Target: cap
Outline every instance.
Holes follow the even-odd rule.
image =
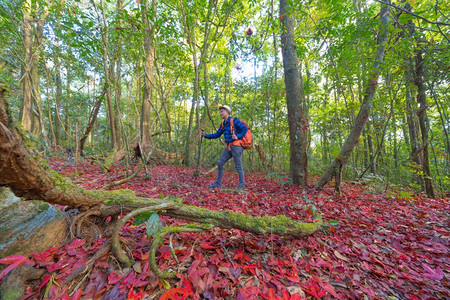
[[[226,105],[223,105],[218,108],[220,109],[218,110],[223,109],[227,110],[230,115],[231,113],[231,108],[230,107]]]

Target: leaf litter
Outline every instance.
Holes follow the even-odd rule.
[[[368,186],[343,183],[343,195],[334,195],[330,188],[320,192],[293,186],[286,186],[262,174],[246,173],[247,193],[239,193],[229,189],[209,190],[205,187],[215,179],[215,174],[194,178],[192,169],[179,166],[150,166],[150,177],[143,173],[118,187],[132,189],[138,196],[155,198],[164,197],[180,197],[187,204],[218,210],[230,210],[256,216],[283,214],[293,219],[311,220],[311,210],[304,210],[304,204],[312,204],[322,215],[327,226],[309,237],[296,239],[271,234],[257,235],[236,230],[215,228],[203,233],[183,233],[167,238],[156,254],[160,269],[177,271],[176,280],[159,280],[149,269],[148,252],[151,242],[144,224],[136,225],[130,222],[123,229],[121,233],[133,262],[133,268],[121,268],[110,253],[95,262],[94,267],[80,287],[70,293],[64,279],[82,265],[102,246],[106,239],[99,239],[91,246],[82,239],[75,239],[63,246],[51,248],[41,253],[36,253],[27,258],[19,256],[1,259],[0,263],[18,266],[24,264],[46,269],[48,273],[39,285],[27,287],[27,294],[21,299],[41,299],[44,295],[50,299],[282,299],[449,299],[450,262],[449,257],[449,199],[430,199],[417,194],[412,200],[371,191]],[[106,174],[97,166],[86,165],[74,181],[88,189],[98,189],[111,181],[126,178],[124,166],[116,165]],[[62,174],[72,174],[80,170],[61,161],[52,161],[51,166]],[[234,187],[236,174],[227,172],[222,186]],[[183,224],[184,221],[161,216],[163,225]]]

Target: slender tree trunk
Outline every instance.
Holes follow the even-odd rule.
[[[31,133],[33,124],[32,102],[32,84],[31,77],[32,51],[32,33],[31,10],[31,0],[26,0],[23,4],[23,24],[22,22],[24,57],[24,64],[22,67],[22,87],[23,99],[21,111],[21,125],[23,129]]]
[[[370,123],[367,127],[367,142],[369,155],[370,161],[369,161],[371,173],[374,175],[376,174],[375,154],[374,151],[372,135]]]
[[[64,120],[65,136],[65,140],[66,146],[69,146],[69,141],[71,137],[70,135],[69,116],[69,106],[71,103],[71,71],[71,67],[70,58],[72,58],[72,54],[70,48],[68,53],[69,61],[68,59],[66,70],[67,70],[66,81],[67,79],[66,88],[66,100],[64,106]]]
[[[108,117],[110,125],[111,134],[111,138],[113,153],[117,153],[120,147],[119,142],[118,135],[116,131],[116,126],[114,108],[112,101],[112,96],[111,87],[113,86],[114,70],[114,63],[113,58],[110,57],[109,52],[109,47],[108,26],[106,22],[106,18],[103,0],[100,1],[101,16],[97,9],[97,7],[94,0],[90,0],[97,14],[98,23],[102,23],[101,31],[103,55],[102,57],[103,61],[104,77],[106,88],[106,98],[108,113]]]
[[[47,135],[45,128],[43,125],[43,119],[44,115],[42,102],[39,75],[39,70],[40,52],[42,48],[43,34],[44,27],[46,19],[48,15],[48,10],[46,1],[42,5],[42,10],[39,20],[36,23],[35,41],[32,52],[31,75],[32,79],[33,107],[34,105],[33,114],[33,136],[38,137],[42,134],[42,139],[44,144],[48,146],[48,142]],[[39,6],[35,10],[41,10]]]
[[[89,120],[86,130],[84,134],[79,141],[79,147],[80,155],[84,157],[84,153],[83,153],[85,142],[88,137],[90,137],[93,126],[94,127],[102,101],[104,96],[106,92],[106,87],[95,104],[90,117]]]
[[[303,108],[305,100],[301,90],[297,56],[294,33],[294,24],[291,15],[291,9],[287,4],[287,0],[280,0],[280,15],[285,16],[281,19],[283,26],[281,40],[284,73],[285,77],[286,95],[288,114],[290,145],[290,174],[294,185],[307,186],[308,182],[307,155],[306,156],[307,144],[307,135],[306,137],[307,124],[305,120]]]
[[[417,101],[420,106],[418,113],[420,129],[422,138],[423,152],[422,168],[424,173],[423,178],[425,184],[425,188],[427,195],[431,198],[435,198],[435,195],[431,178],[431,172],[429,164],[429,153],[428,148],[429,144],[428,137],[428,121],[426,111],[428,107],[426,99],[425,87],[424,82],[424,62],[422,56],[422,50],[418,48],[416,50],[415,64],[416,62],[416,74],[415,83],[418,89],[417,97]]]
[[[274,168],[275,150],[274,152],[275,146],[275,139],[277,135],[276,133],[277,119],[277,113],[276,115],[277,109],[277,101],[278,97],[275,93],[274,96],[274,100],[272,112],[273,116],[272,121],[272,141],[268,143],[271,144],[270,159],[270,168],[272,169]],[[278,74],[278,55],[274,55],[274,70],[273,83],[272,81],[273,86],[275,86],[277,82]],[[273,32],[273,41],[274,53],[278,53],[278,51],[277,36],[275,32]],[[273,12],[273,0],[271,2],[272,10]],[[270,129],[270,124],[269,127]]]
[[[407,121],[409,132],[409,143],[411,147],[411,157],[413,157],[413,161],[418,165],[422,165],[421,164],[420,156],[416,154],[419,149],[418,140],[418,131],[416,127],[414,108],[413,105],[414,105],[412,97],[412,93],[411,84],[413,84],[412,73],[413,72],[412,68],[412,64],[408,64],[408,66],[405,72],[406,82],[406,101]]]
[[[119,149],[121,145],[120,141],[121,131],[121,118],[122,120],[121,111],[121,103],[122,87],[121,78],[122,56],[122,37],[119,31],[116,42],[116,47],[112,63],[111,64],[111,69],[115,69],[114,74],[114,121],[115,127],[116,141],[117,142]],[[123,26],[122,14],[123,10],[123,4],[122,0],[117,0],[118,24],[118,31],[122,30]]]
[[[152,28],[150,21],[149,1],[145,0],[143,7],[143,22],[145,25],[144,48],[145,53],[144,72],[144,87],[142,103],[141,114],[140,129],[142,153],[141,152],[142,157],[147,157],[147,155],[153,146],[153,142],[151,132],[151,104],[153,100],[153,84],[154,50],[155,52],[152,34]],[[152,4],[153,12],[156,4],[156,0],[152,0]]]
[[[366,166],[369,164],[369,156],[368,137],[367,128],[363,131],[364,149],[364,161],[363,165]]]
[[[61,69],[61,64],[60,60],[58,56],[59,52],[56,55],[55,60],[56,76],[56,95],[54,113],[55,133],[56,145],[61,145],[61,125],[60,106],[60,102],[62,98],[62,90]]]
[[[196,108],[196,118],[198,138],[200,135],[200,130],[201,132],[200,123],[200,113],[199,92],[199,79],[200,75],[199,72],[199,68],[196,51],[196,44],[195,33],[193,33],[191,38],[191,42],[193,53],[192,55],[194,67],[194,72],[195,76],[194,81],[194,87],[193,102],[195,102]],[[201,144],[199,139],[199,141],[198,148],[199,146],[197,165],[197,169],[198,171],[200,167],[201,157]]]
[[[314,189],[321,190],[329,182],[332,176],[336,175],[336,192],[340,192],[340,185],[343,169],[348,161],[355,146],[359,140],[370,114],[372,107],[372,103],[376,90],[378,84],[379,72],[385,53],[385,43],[388,37],[389,17],[389,7],[390,1],[388,0],[386,4],[381,4],[380,17],[380,26],[377,44],[378,44],[376,55],[372,68],[372,74],[371,78],[367,80],[364,97],[359,111],[354,124],[338,156],[334,160],[316,184]]]
[[[189,115],[188,128],[186,134],[185,140],[185,144],[184,157],[183,164],[187,166],[190,166],[191,161],[190,160],[190,136],[192,129],[193,123],[193,119],[195,108],[195,98],[192,99],[191,107]]]
[[[408,132],[407,125],[408,125],[406,119],[405,114],[402,114],[401,123],[401,127],[403,135],[403,138],[405,142],[408,147],[409,149],[410,147],[410,140]]]

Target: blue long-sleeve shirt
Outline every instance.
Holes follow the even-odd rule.
[[[216,133],[212,134],[206,134],[204,138],[213,139],[219,138],[223,133],[225,140],[226,143],[231,143],[233,142],[232,135],[230,128],[231,123],[230,122],[232,117],[230,115],[227,120],[223,122],[225,123],[222,130],[222,125],[221,123]],[[236,134],[237,138],[241,140],[245,135],[246,134],[248,129],[238,118],[234,118],[233,124],[234,130],[235,135]]]

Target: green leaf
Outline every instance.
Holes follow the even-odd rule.
[[[158,214],[156,213],[152,213],[152,214],[148,220],[147,223],[147,233],[148,237],[153,237],[157,234],[162,231],[163,226],[162,222],[161,222]]]
[[[340,225],[339,224],[339,221],[335,220],[331,220],[333,221],[329,221],[329,225],[336,226]]]
[[[169,290],[170,288],[170,284],[164,279],[161,278],[159,279],[164,289]]]
[[[135,217],[132,224],[135,225],[139,225],[143,223],[148,221],[148,220],[154,212],[145,212],[147,213],[143,213]]]

